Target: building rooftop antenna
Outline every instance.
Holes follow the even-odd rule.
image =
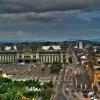
[[[34,40],[34,34],[33,27],[33,23],[32,25],[32,43]]]

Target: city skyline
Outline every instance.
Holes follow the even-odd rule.
[[[34,41],[41,40],[46,40],[57,41],[62,40],[81,39],[99,39],[100,35],[100,1],[98,0],[57,0],[27,0],[1,0],[0,3],[0,40],[36,40]]]

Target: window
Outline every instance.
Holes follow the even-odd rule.
[[[97,68],[95,69],[100,71],[100,68]]]
[[[24,56],[24,58],[30,58],[30,56]]]
[[[99,82],[100,81],[100,77],[98,77]]]
[[[20,60],[22,57],[22,55],[19,55]]]
[[[100,61],[98,61],[98,64],[100,64]]]
[[[36,58],[35,54],[34,56],[33,54],[33,58]]]

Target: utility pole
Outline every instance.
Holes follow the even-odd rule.
[[[33,23],[32,25],[32,43],[34,40],[34,36],[33,33],[34,35],[33,31],[34,33],[33,28]]]

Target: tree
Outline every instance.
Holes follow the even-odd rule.
[[[41,70],[43,74],[44,74],[46,66],[45,68],[44,66]]]
[[[24,96],[29,98],[36,97],[38,93],[39,92],[29,91],[25,93],[24,92]]]
[[[51,90],[44,90],[40,92],[42,93],[41,94],[42,100],[50,100],[50,98],[52,94],[53,91]]]
[[[53,88],[53,81],[50,81],[50,82],[46,84],[51,88]]]
[[[22,100],[22,96],[24,96],[20,93],[16,93],[18,94],[15,94],[14,100]]]
[[[7,93],[3,94],[0,94],[0,100],[14,100],[12,99],[11,98],[11,94]]]
[[[69,57],[69,63],[72,64],[73,62],[72,61],[72,57]]]
[[[25,82],[23,81],[18,82],[20,81],[14,81],[14,86],[18,87],[22,87],[20,88],[25,87]]]
[[[11,82],[11,79],[5,78],[0,77],[0,84],[5,83]]]
[[[0,82],[1,82],[0,87],[0,100],[22,100],[22,99],[24,100],[23,97],[29,97],[27,98],[31,100],[34,96],[35,97],[39,96],[40,97],[44,99],[42,100],[50,100],[51,95],[53,90],[53,85],[52,81],[48,83],[46,83],[42,85],[39,84],[41,83],[37,80],[38,81],[33,80],[29,80],[24,82],[25,81],[22,81],[18,82],[20,81],[15,81],[13,82],[7,79],[2,79]],[[31,91],[29,91],[25,88],[28,87],[33,87],[38,88],[42,91],[33,91],[35,90]],[[59,66],[61,65],[56,63],[56,64],[54,65]]]
[[[8,88],[9,88],[9,84],[7,83],[2,83],[0,87],[0,89],[6,92],[7,92]]]
[[[51,73],[58,73],[62,67],[61,65],[62,64],[58,62],[54,62],[54,64],[53,62],[50,69],[51,71]]]

